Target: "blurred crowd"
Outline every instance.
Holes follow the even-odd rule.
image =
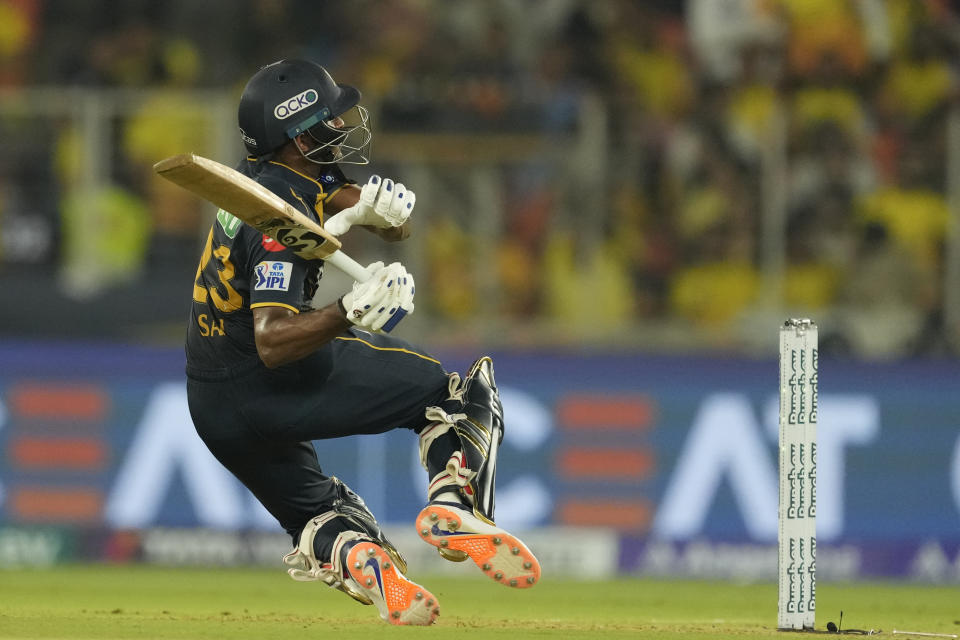
[[[283,57],[308,57],[327,66],[339,80],[359,86],[376,109],[375,133],[456,145],[487,138],[504,142],[494,164],[502,214],[487,264],[478,264],[471,212],[436,207],[424,216],[425,310],[440,321],[466,322],[482,311],[510,322],[561,326],[565,336],[622,335],[661,325],[710,337],[718,345],[746,345],[770,317],[801,314],[820,320],[825,350],[866,357],[957,354],[960,329],[948,310],[949,194],[960,194],[957,133],[960,16],[947,0],[485,0],[284,0],[128,1],[0,0],[0,87],[7,91],[36,86],[220,90],[234,103],[246,78],[261,64]],[[176,122],[141,124],[133,117],[115,151],[129,161],[111,177],[121,190],[99,194],[114,223],[128,229],[114,270],[125,273],[165,251],[192,270],[198,221],[196,208],[136,172],[163,155],[198,146],[193,110],[176,105],[150,105],[144,114],[177,113]],[[62,133],[46,155],[36,140],[0,166],[0,265],[32,237],[18,222],[18,201],[31,198],[48,203],[48,255],[58,263],[68,259],[72,213],[78,206],[49,185],[68,183],[77,141]],[[493,276],[498,296],[491,301],[469,274]],[[24,190],[25,167],[43,178],[43,187]],[[531,140],[557,141],[540,152],[530,151]],[[402,153],[386,157],[403,172]],[[9,136],[23,123],[0,123]]]

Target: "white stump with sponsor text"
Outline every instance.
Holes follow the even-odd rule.
[[[816,561],[816,463],[817,455],[816,432],[818,404],[818,331],[815,323],[807,319],[790,319],[780,328],[779,341],[780,348],[779,455],[778,572],[779,581],[778,602],[778,630],[814,629],[815,623],[816,585],[815,575]]]

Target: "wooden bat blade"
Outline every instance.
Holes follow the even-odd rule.
[[[287,202],[252,179],[233,169],[210,159],[194,154],[181,154],[162,160],[154,165],[155,173],[207,200],[273,238],[278,242],[293,249],[297,255],[306,259],[326,259],[341,247],[341,242],[316,222],[294,208]]]

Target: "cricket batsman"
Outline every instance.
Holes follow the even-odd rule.
[[[370,279],[355,283],[332,304],[314,309],[311,302],[322,283],[323,262],[300,259],[293,251],[222,210],[213,223],[197,269],[186,341],[187,384],[190,412],[198,434],[216,458],[249,489],[292,537],[294,549],[283,559],[295,581],[320,581],[378,609],[381,618],[394,625],[429,625],[439,616],[439,601],[427,589],[405,578],[406,561],[386,537],[364,501],[340,480],[323,472],[312,441],[406,428],[418,435],[420,459],[427,472],[428,502],[415,520],[417,535],[449,561],[472,560],[488,577],[516,589],[533,586],[540,578],[540,564],[524,542],[493,523],[497,450],[503,436],[502,408],[490,358],[480,357],[461,378],[420,348],[384,333],[414,310],[414,279],[399,262],[369,264]],[[359,227],[390,242],[406,239],[416,198],[403,184],[374,175],[362,188],[345,176],[340,165],[368,163],[372,132],[357,88],[336,83],[324,68],[306,60],[281,60],[257,70],[244,89],[237,112],[240,135],[249,155],[240,164],[241,171],[338,236]]]

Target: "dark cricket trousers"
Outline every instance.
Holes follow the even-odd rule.
[[[311,441],[358,434],[376,434],[403,427],[418,432],[427,424],[423,411],[427,406],[442,405],[448,394],[448,376],[440,362],[400,339],[351,329],[305,359],[271,370],[256,361],[249,372],[215,374],[188,370],[187,388],[190,412],[198,433],[215,457],[256,496],[296,542],[300,532],[310,518],[328,511],[335,497],[333,483],[322,471]]]

